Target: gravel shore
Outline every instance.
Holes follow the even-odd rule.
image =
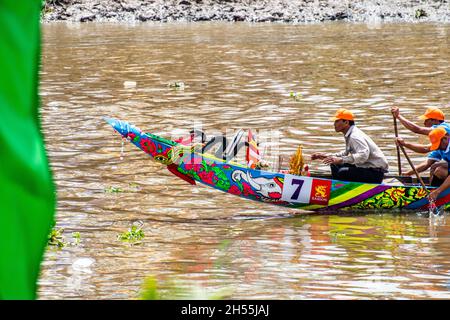
[[[42,12],[42,22],[63,21],[84,22],[88,21],[107,22],[133,22],[156,21],[164,22],[177,21],[226,21],[308,23],[339,20],[358,22],[382,21],[391,22],[412,22],[421,21],[450,23],[450,0],[429,0],[425,1],[411,0],[308,0],[140,0],[47,0]]]

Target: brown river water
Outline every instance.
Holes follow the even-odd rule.
[[[314,215],[243,199],[201,186],[192,186],[178,179],[135,147],[126,142],[121,159],[121,139],[101,118],[106,115],[128,121],[149,132],[173,138],[199,122],[207,133],[251,128],[266,139],[265,158],[275,166],[279,154],[289,157],[301,143],[305,155],[317,151],[338,151],[344,148],[344,138],[335,132],[329,119],[338,107],[347,107],[355,111],[358,126],[370,134],[387,156],[392,174],[397,174],[397,164],[391,106],[398,105],[403,115],[416,122],[427,106],[441,106],[450,118],[450,24],[366,24],[332,23],[308,25],[226,23],[185,23],[120,25],[114,24],[56,24],[44,24],[40,94],[42,123],[58,195],[56,221],[67,242],[73,242],[72,233],[80,232],[80,244],[47,249],[39,283],[39,299],[139,299],[145,279],[156,279],[161,294],[167,298],[204,298],[215,294],[231,299],[450,299],[450,218],[446,215],[432,222],[424,213],[401,214],[397,212]],[[134,245],[118,240],[118,236],[134,225],[140,225],[146,237]],[[420,138],[401,127],[400,134],[408,140],[426,142],[425,136]],[[312,170],[327,171],[320,163],[310,162]],[[418,164],[424,157],[410,152],[413,161]],[[168,87],[173,82],[184,82],[184,88]],[[409,169],[407,161],[402,158],[403,170]]]

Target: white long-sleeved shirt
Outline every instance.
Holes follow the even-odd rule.
[[[374,143],[372,139],[365,134],[365,133],[354,125],[349,128],[349,129],[345,135],[346,147],[344,151],[335,154],[335,156],[341,157],[343,159],[343,163],[352,164],[357,167],[368,168],[378,168],[388,173],[388,162],[380,148]]]

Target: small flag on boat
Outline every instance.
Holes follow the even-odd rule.
[[[248,133],[248,145],[246,158],[247,162],[247,166],[251,168],[251,169],[255,169],[257,164],[261,160],[260,157],[257,144],[255,135],[252,134],[251,130],[249,130]]]

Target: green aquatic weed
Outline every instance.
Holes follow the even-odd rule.
[[[130,183],[124,188],[123,188],[112,186],[106,187],[104,190],[105,193],[116,193],[131,192],[135,192],[140,190],[140,186],[138,184],[134,183]]]
[[[180,90],[184,90],[185,86],[184,82],[172,82],[167,85],[170,88],[178,89]]]
[[[160,300],[160,295],[159,293],[156,279],[153,277],[147,277],[144,281],[142,287],[141,299],[144,300]]]
[[[105,188],[105,192],[108,193],[119,193],[124,191],[120,188],[112,186]]]
[[[67,242],[63,234],[65,229],[61,228],[56,229],[58,228],[53,227],[48,236],[47,246],[48,245],[49,246],[56,247],[60,249],[68,245],[76,246],[80,244],[81,240],[81,237],[79,232],[73,232],[71,237],[75,240],[72,242]]]
[[[340,238],[342,238],[346,237],[346,234],[345,233],[337,232],[330,232],[329,235],[330,236],[330,240],[332,243],[336,243]]]
[[[118,240],[125,242],[135,243],[141,240],[145,237],[145,235],[142,229],[142,227],[132,226],[128,231],[118,235]]]
[[[136,183],[131,182],[131,183],[128,184],[127,192],[139,192],[141,189],[140,185]]]
[[[191,285],[187,282],[174,279],[169,279],[159,284],[154,276],[149,276],[144,279],[141,291],[140,299],[145,300],[174,300],[179,299],[186,300],[184,299],[193,300],[219,300],[228,299],[232,296],[233,290],[229,288],[225,288],[214,292],[207,292],[205,288],[194,285]]]
[[[62,228],[56,229],[54,226],[48,236],[47,246],[54,246],[59,248],[63,248],[67,244],[65,240],[63,235],[64,229]]]
[[[289,97],[296,101],[300,101],[301,99],[301,93],[297,92],[290,92],[289,96],[291,96]]]
[[[81,241],[80,233],[78,232],[73,232],[72,235],[72,239],[73,237],[74,241],[73,245],[78,245]]]

